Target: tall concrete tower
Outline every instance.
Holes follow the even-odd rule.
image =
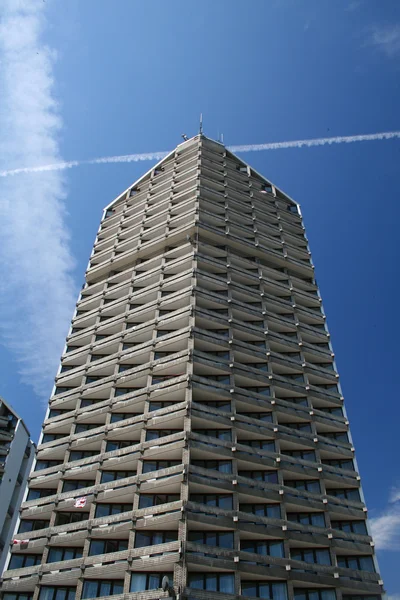
[[[4,600],[67,600],[80,599],[141,600],[165,598],[201,600],[261,598],[275,600],[380,600],[383,589],[377,570],[351,437],[318,288],[298,205],[220,144],[201,135],[184,142],[105,209],[56,380],[25,502],[8,570],[3,575],[2,591]]]

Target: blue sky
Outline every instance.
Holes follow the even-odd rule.
[[[400,130],[400,3],[396,0],[230,0],[191,2],[180,0],[141,2],[134,0],[39,0],[4,0],[0,42],[2,105],[0,109],[0,171],[97,157],[169,150],[181,141],[180,134],[195,135],[201,111],[206,135],[216,138],[222,131],[227,145],[251,144]],[[246,153],[241,156],[301,204],[343,387],[370,515],[374,518],[381,570],[390,596],[400,595],[396,572],[400,557],[400,473],[394,441],[398,436],[399,405],[397,395],[395,358],[399,333],[395,307],[398,291],[398,174],[400,139]],[[84,165],[64,170],[22,174],[0,178],[0,197],[3,209],[0,227],[2,339],[0,393],[21,413],[37,440],[45,406],[103,208],[153,163],[147,161],[121,164]]]

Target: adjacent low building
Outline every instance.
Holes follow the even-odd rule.
[[[4,399],[0,397],[0,574],[3,570],[8,556],[11,539],[19,516],[19,508],[22,501],[27,480],[34,457],[34,445],[30,438],[30,434],[21,418],[15,412],[10,405],[6,403]]]

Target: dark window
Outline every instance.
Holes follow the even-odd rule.
[[[116,397],[119,396],[134,392],[142,388],[137,387],[133,387],[131,388],[116,388],[115,391],[115,395]]]
[[[8,566],[8,570],[17,569],[34,566],[40,564],[42,556],[41,554],[35,555],[37,554],[12,554]]]
[[[33,593],[25,592],[27,593],[15,593],[9,592],[11,593],[5,592],[7,593],[3,593],[3,600],[33,600]]]
[[[128,540],[111,540],[107,539],[105,540],[92,540],[90,544],[89,556],[97,555],[123,551],[128,549]]]
[[[205,505],[219,508],[227,510],[233,510],[233,499],[232,495],[224,494],[191,494],[189,500],[192,502],[200,503]]]
[[[210,407],[218,409],[225,412],[230,412],[232,408],[231,406],[231,402],[229,401],[202,401],[198,403],[201,404],[207,407]]]
[[[111,421],[109,422],[113,423],[121,421],[126,419],[131,418],[142,413],[112,413],[111,416]]]
[[[85,580],[83,586],[82,595],[82,599],[96,598],[106,596],[119,594],[123,594],[123,580]]]
[[[294,521],[301,524],[306,525],[311,525],[321,527],[325,527],[325,518],[323,513],[287,513],[287,521]]]
[[[56,516],[55,522],[55,526],[65,525],[86,520],[89,518],[89,512],[58,512]]]
[[[263,413],[255,412],[241,412],[236,414],[238,415],[236,416],[243,416],[263,421],[268,422],[273,422],[273,417],[272,413],[267,412]]]
[[[271,518],[280,519],[281,517],[280,504],[273,504],[253,503],[255,504],[240,503],[240,510],[244,512],[253,514],[253,515]]]
[[[82,433],[101,426],[100,424],[84,424],[80,423],[75,426],[75,434]]]
[[[159,470],[159,469],[163,469],[167,468],[181,464],[181,461],[177,460],[167,460],[151,461],[147,460],[149,461],[143,461],[143,473],[146,473]]]
[[[188,587],[196,589],[201,589],[209,591],[214,591],[223,592],[229,594],[235,594],[235,583],[233,574],[225,573],[201,573],[195,572],[188,574]]]
[[[133,509],[132,503],[128,504],[116,504],[112,503],[108,504],[102,504],[98,503],[96,507],[95,514],[95,518],[103,517],[122,513],[130,511]]]
[[[302,588],[295,589],[294,590],[294,600],[336,600],[336,594],[334,589],[317,589],[313,588],[309,590]]]
[[[326,492],[329,495],[334,496],[341,499],[345,499],[353,501],[360,502],[361,501],[360,494],[358,489],[339,489],[333,488],[331,489],[327,489]]]
[[[306,491],[313,493],[320,493],[320,484],[318,480],[301,480],[295,481],[289,480],[284,482],[286,486]]]
[[[148,430],[146,433],[146,441],[149,441],[157,439],[163,437],[171,435],[181,430],[173,429],[166,429],[164,430]]]
[[[339,567],[343,568],[347,568],[355,570],[362,570],[375,573],[375,569],[373,560],[371,556],[337,556],[337,562]]]
[[[161,409],[167,407],[171,406],[177,403],[177,402],[172,401],[168,401],[156,402],[153,401],[149,403],[149,411],[153,411]]]
[[[259,481],[271,483],[278,483],[278,476],[277,471],[273,471],[251,470],[245,470],[237,472],[239,476],[245,477]]]
[[[288,450],[284,450],[283,452],[286,456],[290,456],[296,458],[302,459],[303,460],[314,461],[316,460],[315,456],[315,452],[312,450],[294,450],[290,451]]]
[[[192,431],[194,433],[215,438],[226,441],[231,441],[232,439],[232,433],[230,429],[220,429],[222,430],[216,429],[197,429]]]
[[[137,529],[135,536],[135,548],[139,548],[149,546],[166,543],[177,541],[178,537],[178,531],[138,531]]]
[[[70,587],[59,586],[61,587],[40,586],[39,600],[75,600],[76,596],[76,588]]]
[[[123,440],[116,440],[114,441],[108,441],[107,440],[105,452],[109,452],[125,448],[130,446],[133,444],[138,443],[132,440],[131,441]]]
[[[268,555],[276,557],[284,557],[284,546],[282,541],[272,540],[242,540],[240,544],[241,551],[244,551],[262,555]]]
[[[212,546],[216,546],[230,549],[234,548],[234,532],[219,531],[190,531],[188,538],[190,542]]]
[[[84,451],[80,451],[74,450],[76,451],[71,451],[69,457],[69,461],[75,461],[80,460],[100,454],[99,453],[99,451],[93,450],[89,451],[89,450]]]
[[[354,465],[352,460],[341,459],[334,459],[330,460],[323,460],[322,463],[333,467],[340,468],[346,470],[354,470]]]
[[[46,443],[65,437],[66,434],[44,434],[42,438],[42,439],[41,443],[45,444]]]
[[[264,440],[238,440],[238,443],[249,446],[259,449],[268,451],[273,452],[275,451],[275,443],[274,441]]]
[[[141,494],[139,500],[139,509],[151,507],[173,502],[180,500],[180,494]]]
[[[57,493],[57,489],[29,489],[28,495],[27,497],[27,501],[40,499]]]
[[[134,476],[136,475],[136,471],[103,471],[101,477],[101,483],[105,483],[125,478],[129,477]]]
[[[49,520],[21,520],[20,525],[18,531],[18,533],[24,533],[28,532],[35,531],[47,528],[49,525]]]
[[[38,460],[36,463],[35,467],[35,471],[43,470],[49,468],[53,467],[53,466],[62,464],[63,460]]]
[[[232,473],[232,461],[228,460],[193,460],[191,465],[207,469],[214,470],[225,473]]]
[[[81,558],[83,550],[82,548],[58,547],[51,547],[47,559],[47,563],[59,562],[60,561],[71,560],[77,558]]]
[[[149,590],[157,589],[161,588],[162,584],[162,580],[165,575],[169,577],[169,584],[172,588],[173,584],[173,574],[164,572],[160,573],[147,573],[134,572],[131,577],[130,592],[139,592]]]
[[[67,492],[81,489],[92,486],[95,484],[95,480],[65,480],[63,484],[63,492]]]
[[[348,533],[351,533],[363,535],[367,535],[366,525],[364,521],[343,521],[333,520],[331,523],[331,527],[334,529],[338,529]]]
[[[303,561],[309,563],[313,563],[325,565],[331,565],[330,553],[328,549],[323,549],[297,548],[291,550],[291,559],[296,560]]]
[[[250,597],[274,600],[287,600],[287,592],[286,583],[271,583],[264,581],[258,581],[253,580],[249,581],[241,581],[241,594]]]

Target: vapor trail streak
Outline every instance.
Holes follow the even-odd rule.
[[[391,131],[372,134],[349,136],[341,136],[309,139],[258,144],[227,146],[231,152],[240,153],[284,149],[322,146],[336,144],[345,144],[357,142],[385,140],[400,138],[400,131]],[[124,163],[155,160],[160,160],[165,157],[168,153],[167,151],[154,152],[103,157],[80,161],[76,160],[32,167],[25,167],[9,170],[0,171],[0,177],[6,177],[29,173],[63,170],[78,166],[114,163]]]

